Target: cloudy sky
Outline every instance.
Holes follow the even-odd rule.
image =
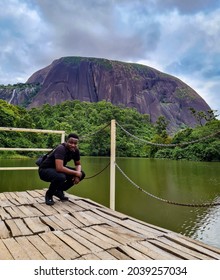
[[[0,84],[13,84],[26,81],[34,72],[48,65],[55,59],[65,56],[75,56],[98,57],[129,62],[134,62],[147,65],[180,78],[199,93],[212,108],[220,113],[220,100],[219,96],[220,80],[220,0],[77,0],[0,0]]]

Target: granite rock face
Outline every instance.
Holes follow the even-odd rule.
[[[208,105],[194,90],[177,78],[150,67],[138,64],[122,62],[96,58],[76,57],[64,57],[52,62],[52,64],[36,72],[28,79],[27,84],[35,85],[36,84],[41,85],[40,90],[32,98],[28,103],[28,108],[39,107],[46,103],[53,105],[58,104],[67,100],[76,100],[91,102],[97,102],[103,100],[110,102],[115,105],[123,105],[126,107],[132,107],[137,109],[140,113],[149,115],[152,122],[155,122],[159,116],[164,116],[169,122],[169,126],[175,130],[181,127],[188,126],[192,127],[197,123],[189,109],[191,107],[198,111],[206,111],[211,109]]]

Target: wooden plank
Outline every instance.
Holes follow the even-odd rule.
[[[89,225],[98,225],[103,224],[103,222],[96,218],[91,211],[85,211],[81,212],[77,212],[76,216],[80,214],[80,216],[81,216],[86,220],[87,220]]]
[[[93,207],[100,209],[98,208],[105,209],[110,209],[110,211],[114,211],[112,210],[109,208],[108,208],[102,204],[99,203],[92,200],[88,198],[82,198],[82,202],[83,201],[93,206],[95,206]]]
[[[32,196],[32,197],[36,199],[37,198],[41,197],[43,195],[40,193],[36,191],[38,190],[29,190],[26,192]]]
[[[5,221],[1,221],[0,219],[0,239],[5,238],[9,238],[10,237],[10,233],[4,222]]]
[[[49,246],[53,248],[53,250],[57,252],[63,259],[67,260],[74,259],[76,256],[76,251],[75,251],[64,243],[62,240],[57,237],[58,232],[56,232],[56,234],[51,233],[53,232],[48,232],[46,233],[40,234],[40,236]]]
[[[86,254],[88,255],[84,255],[83,258],[85,260],[100,260],[100,258],[95,254]]]
[[[45,194],[47,190],[45,189],[36,189],[35,191],[41,196],[45,196]]]
[[[79,254],[75,248],[79,248],[79,243],[64,232],[58,231],[54,232],[55,235],[66,244],[71,248],[73,249],[73,252],[71,254],[71,258],[74,259],[78,258],[80,254]],[[84,248],[85,247],[81,247],[83,251],[85,249],[86,251],[88,250]],[[82,252],[81,253],[82,255]]]
[[[14,205],[10,202],[10,201],[6,199],[7,200],[0,200],[0,207],[6,207]]]
[[[130,219],[126,219],[128,220],[121,221],[119,224],[126,228],[128,228],[134,231],[135,232],[140,233],[146,237],[147,238],[157,238],[165,234],[164,233],[164,232],[153,228],[148,226],[149,225],[144,225],[140,223],[133,221]]]
[[[104,235],[107,236],[112,239],[116,241],[121,244],[127,244],[128,240],[121,235],[120,235],[119,230],[117,235],[117,229],[114,229],[109,226],[94,226],[93,229],[96,229],[94,230],[98,231]]]
[[[76,212],[72,213],[73,218],[74,217],[81,223],[85,226],[91,226],[92,225],[81,213],[83,212]]]
[[[27,198],[21,197],[17,197],[16,200],[18,203],[18,205],[22,205],[29,204],[29,200]]]
[[[89,228],[83,228],[83,230],[98,237],[98,238],[102,240],[108,244],[110,244],[113,246],[111,247],[116,247],[122,244],[120,244],[120,243],[115,240],[110,238],[104,234],[103,234],[99,231],[96,230],[96,228],[91,227]],[[97,227],[96,225],[95,227]]]
[[[116,226],[103,226],[103,227],[108,229],[111,232],[115,234],[119,237],[121,236],[123,239],[127,240],[127,244],[128,243],[135,241],[139,241],[147,239],[145,238],[147,237],[143,235],[135,232],[129,229],[119,226],[116,223]]]
[[[36,200],[34,204],[33,203],[33,207],[34,207],[42,213],[40,214],[43,214],[45,216],[49,216],[55,214],[57,214],[57,211],[52,207],[45,205],[39,204],[41,203],[36,203]]]
[[[21,236],[22,234],[22,233],[16,224],[14,220],[10,219],[11,220],[5,220],[6,225],[8,226],[11,232],[11,234],[13,237],[17,236]]]
[[[5,211],[10,214],[11,218],[17,218],[24,217],[24,214],[20,211],[19,211],[18,207],[12,206],[10,207],[5,207]]]
[[[20,192],[16,192],[17,196],[24,198],[27,200],[27,204],[29,204],[35,202],[35,200],[28,192],[24,191],[18,191]]]
[[[31,235],[32,233],[28,227],[26,225],[22,219],[14,219],[14,221],[16,225],[19,229],[21,233],[21,235]]]
[[[4,193],[0,193],[0,202],[1,204],[1,200],[6,200],[7,199]]]
[[[62,259],[60,255],[56,253],[53,249],[53,246],[50,247],[44,240],[37,235],[33,235],[31,236],[27,236],[27,238],[39,251],[44,257],[45,259],[50,260],[60,260]]]
[[[106,222],[108,221],[116,223],[119,223],[125,219],[127,219],[127,216],[123,215],[124,214],[118,215],[119,214],[113,215],[110,209],[109,210],[104,208],[105,209],[98,208],[100,209],[92,209],[91,211],[95,213],[100,217],[103,217],[106,221]]]
[[[74,233],[75,232],[80,236],[81,236],[86,239],[93,243],[94,244],[98,244],[100,248],[101,247],[104,251],[105,250],[109,249],[113,247],[112,244],[109,243],[99,238],[95,235],[93,235],[94,233],[94,229],[93,231],[91,230],[90,232],[90,227],[86,229],[86,232],[85,229],[74,229]]]
[[[64,230],[73,228],[76,226],[70,222],[70,221],[60,214],[55,214],[57,215],[50,216],[50,219],[60,227]]]
[[[170,247],[171,248],[175,247],[174,248],[179,250],[181,253],[181,251],[186,253],[192,256],[191,258],[194,259],[198,259],[207,260],[211,258],[199,252],[188,248],[187,246],[181,245],[177,242],[174,241],[176,240],[171,240],[165,237],[161,237],[163,238],[160,238],[160,241],[164,243]]]
[[[11,254],[1,239],[0,240],[0,260],[13,260],[13,258]]]
[[[75,224],[75,227],[79,227],[80,228],[85,226],[71,214],[66,214],[64,215],[66,219],[70,221],[74,226]]]
[[[31,260],[41,260],[45,259],[45,258],[37,249],[26,237],[17,237],[16,240],[27,254]]]
[[[5,194],[7,200],[13,205],[19,205],[19,203],[16,199],[15,200],[16,196],[13,192],[7,192],[3,193]]]
[[[9,219],[12,217],[9,215],[10,214],[6,212],[2,206],[0,209],[0,216],[1,220]]]
[[[189,260],[193,260],[197,259],[198,260],[198,258],[196,258],[196,257],[189,254],[183,251],[181,251],[164,243],[159,240],[149,240],[150,243],[153,244],[158,247],[162,249],[163,251],[171,253],[175,256],[180,257],[182,259]]]
[[[62,207],[69,213],[72,213],[78,211],[82,211],[83,209],[83,208],[77,205],[73,202],[69,201],[65,201],[65,203],[62,203]]]
[[[64,206],[63,208],[63,204],[66,202],[59,202],[61,201],[54,198],[55,204],[51,207],[55,209],[57,213],[61,214],[68,213],[68,212],[65,208]]]
[[[25,206],[23,205],[19,206],[18,205],[18,209],[24,214],[24,217],[30,217],[37,216],[31,211],[32,207],[28,205]]]
[[[5,245],[8,249],[11,254],[15,260],[26,260],[30,259],[28,255],[24,249],[12,238],[7,238],[9,239],[3,239],[3,241]]]
[[[120,220],[124,220],[128,218],[128,216],[119,212],[111,210],[112,209],[106,208],[97,208],[96,211],[100,213],[101,211],[103,214],[107,214],[107,215],[115,218]]]
[[[50,231],[50,228],[46,225],[41,222],[39,218],[40,217],[33,217],[31,218],[24,218],[24,220],[26,224],[34,234],[38,234],[43,232]]]
[[[57,217],[55,218],[59,219],[63,226],[63,229],[69,229],[77,227],[66,218],[68,215],[69,214],[62,214],[64,215],[58,214],[57,214],[53,217]]]
[[[33,213],[33,217],[34,216],[40,217],[45,215],[45,214],[38,210],[35,206],[37,204],[32,204],[34,205],[29,205],[27,206],[29,210]]]
[[[99,214],[100,213],[102,212],[96,211],[96,209],[91,209],[93,210],[89,211],[93,217],[99,221],[99,224],[104,224],[112,226],[117,226],[117,222],[120,220],[113,218],[112,220],[112,216],[108,217],[110,216],[106,215],[107,216],[106,218]]]
[[[137,260],[150,260],[151,258],[144,254],[140,252],[129,246],[128,246],[123,245],[119,247],[121,251],[127,255],[132,259]]]
[[[96,252],[95,255],[97,256],[102,260],[116,260],[116,258],[108,252],[106,251],[99,251],[101,252]]]
[[[45,204],[45,201],[45,197],[43,196],[41,197],[39,197],[35,198],[35,202],[38,203],[44,204],[46,205],[45,206],[49,208],[50,206],[51,208],[51,206]]]
[[[73,238],[78,242],[87,248],[92,252],[98,252],[102,250],[101,247],[97,246],[98,244],[96,245],[81,236],[80,236],[73,230],[69,230],[64,232],[66,233]]]
[[[173,240],[183,246],[205,255],[212,258],[213,259],[220,259],[220,254],[218,253],[219,249],[215,249],[214,247],[212,251],[209,246],[194,240],[178,234],[173,234],[173,233],[166,236],[169,239]]]
[[[15,193],[13,192],[6,192],[4,193],[6,197],[6,198],[10,200],[11,199],[16,199],[17,197]]]
[[[146,242],[144,243],[142,244],[142,242],[134,242],[130,244],[129,245],[129,246],[142,253],[147,256],[148,256],[149,259],[158,260],[173,260],[175,256],[167,252],[161,252],[163,251],[156,247],[155,247],[151,244]],[[182,258],[175,257],[175,259],[180,259]],[[143,244],[144,244],[146,245],[144,246]]]
[[[57,231],[53,233],[58,236],[59,236],[59,238],[65,242],[70,247],[79,255],[84,255],[90,253],[91,253],[90,249],[81,244],[78,240],[78,239],[73,238],[70,232],[70,230],[64,231],[62,235],[60,232]]]
[[[170,252],[165,251],[158,247],[152,244],[147,241],[141,241],[140,243],[141,247],[139,246],[137,247],[137,244],[133,243],[132,242],[131,246],[134,246],[143,252],[145,254],[154,260],[169,260],[182,259],[182,258],[175,255]]]
[[[53,231],[54,230],[62,230],[62,228],[50,218],[50,216],[48,217],[41,217],[42,221]]]
[[[90,226],[98,224],[101,224],[102,222],[94,217],[93,217],[87,213],[89,211],[79,211],[81,212],[76,212],[72,213],[72,217],[73,216],[85,226]]]
[[[95,205],[97,204],[93,203],[93,204],[88,202],[84,199],[80,199],[82,200],[74,200],[74,203],[80,207],[84,209],[82,210],[89,210],[94,208],[95,209],[96,207],[100,207]]]
[[[120,252],[120,249],[116,248],[113,248],[107,251],[117,259],[120,260],[131,260],[133,259],[128,256],[129,255],[124,254],[121,250]]]

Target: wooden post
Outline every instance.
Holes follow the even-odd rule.
[[[111,121],[111,147],[110,164],[110,208],[113,210],[115,210],[115,163],[116,145],[116,124],[114,119],[112,120]]]
[[[61,135],[61,143],[64,143],[65,141],[65,131],[63,131]]]

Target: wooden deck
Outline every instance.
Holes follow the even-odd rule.
[[[99,259],[104,260],[128,260],[132,259],[139,260],[179,260],[193,260],[220,259],[220,250],[162,228],[157,227],[140,221],[128,216],[109,209],[90,200],[70,195],[70,201],[61,203],[58,199],[53,206],[47,206],[44,202],[44,198],[45,190],[34,190],[22,192],[10,192],[0,193],[0,260],[7,260],[13,259],[18,260],[25,260],[29,259],[38,260],[68,260],[72,259],[89,260]]]

